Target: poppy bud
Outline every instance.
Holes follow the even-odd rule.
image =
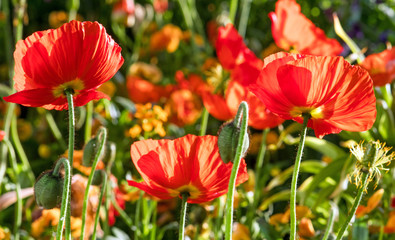
[[[114,160],[112,159],[115,159],[116,149],[116,145],[115,143],[110,141],[106,141],[105,145],[104,146],[104,154],[102,160],[105,163],[107,163]]]
[[[92,183],[91,184],[96,186],[100,186],[101,185],[106,174],[105,173],[103,170],[95,170],[92,180]]]
[[[46,209],[51,209],[57,207],[61,203],[63,190],[63,178],[59,173],[59,176],[55,176],[52,169],[42,173],[37,180],[34,186],[34,191],[37,204],[42,207]]]
[[[226,123],[220,128],[218,136],[218,142],[219,152],[222,159],[225,163],[232,162],[233,162],[237,149],[240,133],[240,127],[235,126],[233,121]],[[242,153],[242,157],[244,157],[249,147],[249,138],[248,134],[245,135]]]
[[[92,166],[96,154],[99,150],[99,144],[100,144],[97,137],[95,137],[91,139],[86,144],[83,151],[83,156],[82,165],[88,167]]]

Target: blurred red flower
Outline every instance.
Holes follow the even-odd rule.
[[[373,83],[368,73],[360,67],[351,65],[341,57],[297,55],[282,52],[265,57],[265,65],[255,83],[251,84],[249,88],[266,106],[269,110],[285,119],[292,119],[299,122],[303,122],[302,113],[311,115],[308,126],[314,129],[316,136],[320,138],[327,134],[338,133],[342,130],[353,131],[364,131],[371,128],[376,118],[376,110]]]
[[[217,143],[218,139],[216,136],[201,136],[188,135],[174,140],[161,139],[163,140],[146,140],[135,142],[131,147],[131,155],[133,162],[143,179],[143,182],[128,181],[130,185],[138,188],[152,195],[161,199],[170,199],[175,197],[179,197],[181,193],[189,192],[188,203],[198,203],[207,202],[225,194],[228,189],[229,179],[233,164],[231,163],[225,164],[220,157]],[[246,181],[248,177],[245,161],[242,159],[237,177],[236,184],[240,184]]]
[[[0,130],[0,141],[2,141],[3,140],[5,136],[5,132],[2,130]]]
[[[96,90],[102,84],[107,81],[116,73],[123,63],[123,58],[121,55],[121,49],[115,41],[106,32],[105,28],[100,24],[96,22],[86,22],[72,21],[61,26],[60,28],[37,32],[31,35],[27,38],[18,42],[14,53],[15,65],[14,87],[18,92],[7,97],[3,100],[20,104],[31,107],[42,107],[50,110],[53,109],[59,110],[68,109],[67,99],[64,93],[65,89],[72,89],[74,92],[73,97],[75,102],[75,106],[81,106],[92,100],[104,98],[109,99],[107,95]]]
[[[372,54],[366,57],[364,61],[360,65],[368,71],[373,80],[374,86],[383,86],[387,84],[392,82],[395,78],[395,48],[384,50],[384,51],[376,54]]]
[[[154,10],[158,13],[164,13],[168,8],[168,0],[154,0],[153,3]]]
[[[301,8],[299,4],[297,4],[295,0],[277,0],[275,11],[268,14],[272,22],[272,35],[277,45],[281,48],[287,51],[294,50],[299,53],[306,54],[316,55],[335,56],[340,54],[343,49],[339,42],[334,39],[327,38],[323,30],[317,27],[307,18],[301,13]]]
[[[118,182],[115,176],[111,175],[109,184],[111,184],[114,186],[112,187],[113,193],[111,194],[115,195],[115,200],[121,209],[125,209],[125,207],[126,207],[124,198],[123,198],[125,194],[122,192],[118,186]],[[120,215],[120,214],[115,208],[113,204],[111,203],[108,210],[108,223],[111,227],[112,226],[114,225],[116,221],[116,217]]]

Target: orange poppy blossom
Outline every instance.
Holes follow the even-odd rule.
[[[130,99],[135,103],[144,104],[151,102],[157,102],[163,97],[167,98],[171,93],[173,89],[174,85],[169,85],[163,86],[158,84],[162,79],[162,74],[159,68],[154,65],[149,64],[141,62],[136,62],[130,67],[129,72],[127,76],[127,80],[126,84]]]
[[[264,59],[264,67],[255,82],[249,85],[249,89],[263,102],[270,111],[285,119],[290,119],[303,123],[303,114],[309,114],[308,127],[313,128],[317,137],[321,138],[325,135],[332,133],[338,133],[342,130],[353,131],[365,131],[371,128],[376,118],[376,100],[373,89],[373,82],[367,71],[358,66],[352,66],[341,57],[300,55],[281,52],[270,56]]]
[[[338,55],[342,52],[343,48],[337,40],[333,39],[327,38],[323,30],[317,27],[307,18],[301,13],[301,8],[299,4],[297,4],[295,0],[278,0],[276,3],[275,12],[268,13],[272,23],[272,35],[277,45],[281,48],[287,51],[293,50],[303,54],[318,55],[334,56]]]
[[[254,53],[246,47],[241,36],[238,33],[231,23],[224,27],[220,27],[218,31],[219,32],[216,44],[217,55],[222,67],[230,71],[231,75],[231,79],[228,84],[227,89],[224,96],[214,92],[214,88],[209,86],[202,89],[201,95],[205,106],[209,113],[219,120],[228,120],[235,116],[239,105],[241,101],[245,101],[250,105],[249,120],[249,125],[257,129],[271,128],[280,125],[284,120],[268,111],[258,98],[253,94],[243,85],[253,81],[258,75],[263,65],[263,61],[256,57]]]
[[[387,84],[392,82],[395,78],[395,48],[391,48],[383,51],[379,53],[368,55],[360,65],[362,67],[366,69],[369,73],[373,80],[374,86],[383,86]]]
[[[155,52],[156,51],[160,51],[165,50],[169,53],[173,53],[177,50],[181,40],[183,39],[183,33],[181,29],[179,27],[172,24],[166,24],[162,29],[158,31],[153,34],[152,35],[150,39],[150,50]]]
[[[218,137],[209,135],[203,136],[186,135],[186,136],[172,140],[167,139],[157,140],[150,139],[136,142],[131,145],[131,157],[135,166],[143,179],[143,182],[128,181],[129,185],[136,187],[155,197],[162,199],[169,199],[181,196],[182,193],[189,193],[187,203],[201,203],[210,201],[225,194],[228,189],[230,175],[233,165],[232,163],[225,164],[220,157],[217,143]],[[245,161],[242,158],[236,181],[237,185],[245,182],[248,178],[247,170]]]
[[[110,99],[107,95],[96,90],[102,84],[110,79],[118,70],[124,62],[119,45],[106,32],[105,28],[97,22],[86,22],[72,21],[63,25],[57,29],[35,32],[27,38],[18,42],[14,53],[15,65],[14,87],[18,92],[4,98],[5,101],[17,103],[30,107],[42,107],[49,110],[53,109],[60,110],[68,109],[67,99],[64,93],[65,89],[72,89],[75,106],[82,106],[92,100],[97,100],[103,98]]]

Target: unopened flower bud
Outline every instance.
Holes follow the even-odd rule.
[[[116,149],[116,145],[115,143],[110,141],[106,141],[104,148],[104,154],[102,158],[102,161],[105,163],[107,163],[115,159]]]
[[[99,144],[100,144],[97,137],[94,137],[88,141],[84,147],[82,165],[88,167],[92,166],[96,154],[99,150]]]
[[[103,183],[103,179],[104,179],[106,175],[105,171],[101,170],[96,170],[94,173],[92,180],[92,185],[99,186]]]
[[[225,163],[232,162],[233,162],[237,149],[240,133],[240,128],[234,125],[233,121],[226,123],[221,127],[219,131],[218,142],[219,152],[222,159]],[[242,157],[244,157],[249,147],[249,138],[248,134],[245,135],[242,153]]]
[[[42,207],[46,209],[51,209],[57,207],[61,203],[63,190],[63,178],[59,173],[59,176],[55,176],[52,169],[42,173],[37,180],[34,186],[34,191],[37,204]]]

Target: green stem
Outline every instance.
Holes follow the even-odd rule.
[[[13,141],[15,148],[16,151],[22,163],[22,169],[27,175],[30,181],[32,187],[34,185],[35,181],[35,177],[30,164],[27,157],[19,138],[17,128],[17,117],[15,114],[12,116],[11,129],[11,137]]]
[[[86,115],[85,128],[85,143],[86,143],[91,139],[92,131],[92,125],[93,107],[93,101],[90,101],[86,106],[86,111],[87,111]]]
[[[104,193],[106,192],[107,176],[105,173],[103,176],[103,182],[101,188],[101,190],[99,198],[99,206],[96,212],[95,219],[94,227],[91,239],[95,240],[96,238],[96,231],[99,220],[100,210],[101,204],[103,201]]]
[[[69,21],[75,20],[77,15],[77,11],[78,11],[80,5],[80,1],[78,0],[70,0],[68,1],[69,7]]]
[[[327,240],[329,236],[332,231],[335,219],[337,218],[338,213],[338,209],[336,205],[332,202],[330,202],[331,206],[331,210],[329,218],[327,223],[327,227],[326,227],[324,235],[322,239],[323,240]]]
[[[229,240],[232,239],[232,233],[233,211],[233,207],[235,187],[236,180],[239,167],[243,152],[245,138],[248,137],[247,129],[248,123],[248,104],[244,101],[240,103],[234,122],[235,126],[240,127],[240,133],[232,170],[229,182],[227,198],[226,202],[225,229],[225,240]]]
[[[244,38],[245,36],[248,20],[249,15],[251,6],[251,1],[253,0],[243,0],[242,6],[242,10],[240,18],[238,31],[240,35]]]
[[[70,164],[70,175],[72,178],[73,172],[73,157],[74,149],[75,127],[75,116],[74,109],[73,94],[73,90],[71,89],[66,89],[64,92],[66,95],[68,103],[69,119],[69,140],[68,153],[68,157]],[[71,208],[69,204],[67,210],[65,233],[65,238],[67,239],[71,239],[71,228],[70,224],[71,214]],[[71,189],[71,182],[70,180],[69,188]]]
[[[267,146],[266,145],[266,141],[267,135],[270,129],[266,129],[263,131],[261,143],[260,150],[257,157],[257,161],[255,167],[255,179],[254,194],[253,203],[251,204],[247,214],[247,222],[250,227],[251,227],[253,217],[259,203],[261,190],[262,188],[261,183],[262,183],[261,179],[261,175],[263,170],[263,164]]]
[[[334,24],[334,28],[336,33],[349,47],[352,52],[357,55],[357,62],[360,63],[365,59],[365,57],[363,53],[362,53],[360,49],[357,45],[347,34],[342,27],[339,19],[338,18],[336,13],[333,14]]]
[[[65,219],[67,219],[67,212],[69,201],[71,189],[70,190],[71,176],[71,168],[69,162],[66,158],[62,158],[57,161],[57,162],[55,167],[53,171],[54,176],[58,176],[60,171],[60,167],[63,166],[64,170],[64,180],[63,187],[62,200],[60,214],[59,222],[57,228],[56,238],[57,240],[61,240],[62,238],[63,229],[65,225]]]
[[[367,186],[369,182],[368,180],[369,178],[369,172],[367,171],[362,173],[362,184],[360,188],[359,187],[358,192],[352,207],[349,213],[345,222],[342,227],[338,232],[336,240],[338,240],[342,239],[343,236],[349,225],[351,221],[354,216],[357,209],[363,196],[364,191],[367,189]]]
[[[237,10],[238,4],[238,0],[230,0],[230,5],[229,18],[231,23],[234,24],[235,22],[235,18]]]
[[[153,209],[154,207],[153,211],[152,220],[152,228],[150,234],[150,238],[151,240],[155,240],[156,238],[156,234],[157,228],[156,224],[157,218],[157,202],[155,201],[154,200],[152,204],[154,204]]]
[[[52,115],[49,111],[45,111],[45,117],[47,121],[49,127],[54,136],[61,146],[62,148],[66,148],[66,144],[60,131]]]
[[[297,186],[297,182],[302,156],[307,130],[307,124],[310,117],[309,115],[305,115],[304,118],[298,149],[294,167],[293,172],[291,187],[290,206],[290,240],[295,240],[296,238],[296,228],[297,224],[296,213],[296,200]]]
[[[383,98],[388,105],[388,108],[391,109],[393,100],[393,96],[391,92],[391,85],[387,84],[384,86],[380,87],[381,93],[382,91]]]
[[[90,188],[95,172],[96,167],[100,157],[101,157],[103,152],[105,143],[107,136],[107,131],[104,127],[99,129],[97,136],[98,140],[100,140],[100,143],[98,151],[95,156],[93,163],[91,167],[91,171],[88,180],[87,185],[85,191],[84,199],[83,203],[82,216],[81,233],[80,238],[84,240],[85,228],[86,214],[88,202],[89,192]],[[98,205],[101,205],[100,201]]]
[[[202,116],[201,120],[200,129],[199,135],[202,136],[206,135],[208,121],[209,115],[209,113],[206,108],[203,108]]]
[[[17,2],[16,9],[16,22],[17,22],[15,30],[15,36],[16,42],[21,39],[22,39],[23,33],[23,21],[25,13],[26,7],[26,0],[20,0],[18,4]]]
[[[14,240],[19,240],[19,230],[21,225],[22,219],[22,204],[21,193],[21,189],[19,181],[19,176],[15,152],[13,147],[8,139],[4,139],[3,141],[8,148],[8,150],[10,158],[10,162],[14,176],[13,175],[14,179],[16,188],[16,192],[17,202],[15,207],[15,211],[14,228],[13,230]]]
[[[120,216],[130,228],[134,231],[136,231],[137,230],[133,230],[133,221],[128,215],[119,205],[115,199],[114,195],[111,195],[111,202],[116,210],[118,213],[119,211]],[[138,238],[133,238],[136,239]]]
[[[180,215],[179,230],[179,235],[178,239],[180,240],[184,240],[185,232],[185,225],[186,215],[187,203],[187,199],[189,195],[188,193],[182,193],[181,196],[182,196],[181,209]]]
[[[140,222],[140,218],[141,204],[143,196],[143,191],[140,191],[139,199],[138,199],[136,204],[135,219],[135,225],[136,231],[134,231],[134,239],[138,239],[140,233],[140,229],[138,225]]]

